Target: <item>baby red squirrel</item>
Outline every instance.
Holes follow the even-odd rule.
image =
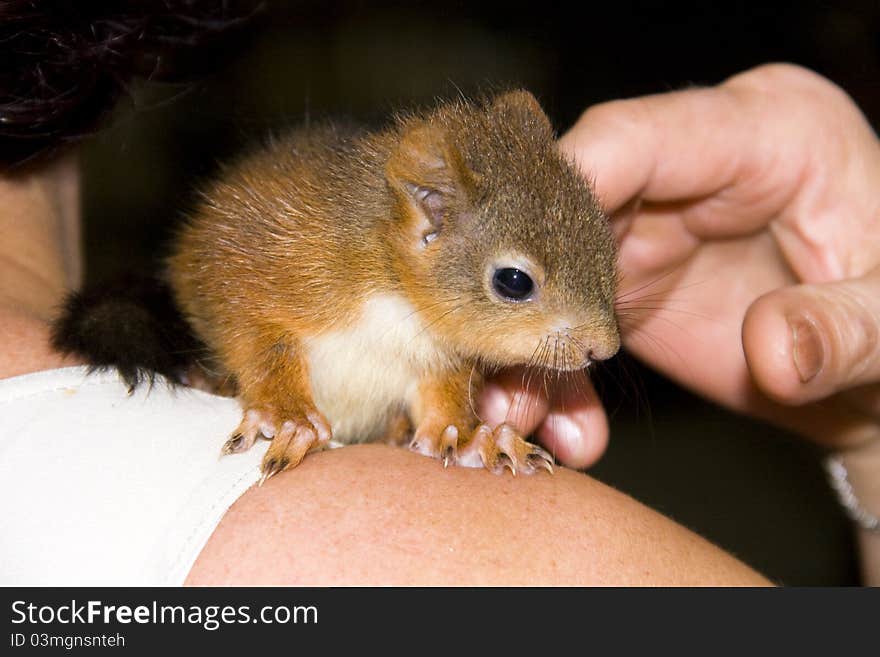
[[[177,305],[197,337],[208,347],[213,381],[232,380],[243,407],[243,421],[223,448],[228,454],[249,449],[261,435],[272,441],[262,463],[263,479],[298,464],[307,453],[335,441],[346,443],[412,435],[411,449],[455,464],[518,473],[552,470],[552,456],[522,438],[510,423],[491,428],[479,420],[473,404],[487,370],[525,364],[570,372],[615,354],[620,344],[614,308],[617,277],[615,248],[608,222],[582,175],[558,151],[550,122],[531,93],[516,90],[478,103],[456,99],[428,112],[400,117],[385,131],[360,133],[331,126],[295,132],[229,167],[203,191],[202,200],[173,245],[167,276]]]

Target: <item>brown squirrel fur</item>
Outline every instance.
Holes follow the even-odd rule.
[[[358,133],[331,126],[296,132],[230,167],[204,191],[201,203],[176,241],[169,262],[170,282],[177,302],[198,337],[210,348],[222,376],[233,377],[244,408],[243,422],[224,448],[229,452],[247,450],[261,434],[273,439],[263,462],[264,478],[299,463],[307,452],[325,446],[331,438],[343,442],[377,439],[393,427],[399,435],[414,426],[413,449],[456,463],[524,473],[550,467],[551,456],[522,439],[511,426],[485,427],[471,404],[487,369],[523,363],[570,371],[615,354],[620,342],[613,310],[616,283],[614,243],[606,219],[584,179],[558,151],[550,122],[531,93],[516,90],[482,102],[454,101],[424,113],[402,117],[382,132]],[[499,266],[526,270],[536,286],[528,301],[512,302],[492,292],[492,274]]]

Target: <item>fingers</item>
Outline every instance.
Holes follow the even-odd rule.
[[[478,402],[481,419],[491,425],[509,422],[525,435],[535,434],[560,463],[576,469],[588,467],[599,459],[607,446],[608,436],[607,416],[585,372],[575,373],[548,384],[545,390],[543,382],[529,381],[529,375],[521,368],[514,368],[503,372],[486,385]]]
[[[641,210],[638,216],[629,221],[625,234],[619,243],[618,264],[622,277],[619,298],[623,298],[636,288],[640,288],[648,279],[654,279],[683,262],[700,246],[699,240],[692,235],[674,211],[654,206]]]
[[[505,422],[512,424],[525,436],[534,433],[549,411],[549,400],[541,385],[532,382],[531,378],[523,368],[512,368],[503,371],[486,384],[478,400],[479,416],[484,422],[493,426]]]
[[[609,435],[609,427],[606,413],[587,376],[583,374],[582,379],[576,383],[571,379],[564,379],[554,386],[551,392],[551,402],[548,414],[538,429],[537,436],[545,447],[562,463],[571,468],[582,469],[591,466],[599,460],[607,447]]]
[[[828,397],[836,392],[880,381],[880,267],[861,278],[820,285],[802,285],[774,291],[760,298],[749,308],[743,326],[743,344],[749,369],[757,385],[771,398],[786,404],[800,404]]]
[[[809,174],[824,181],[824,171],[839,169],[852,158],[850,144],[865,142],[868,126],[851,100],[829,81],[805,69],[789,65],[768,65],[740,74],[717,86],[600,104],[587,110],[576,124],[560,141],[561,149],[573,157],[587,178],[593,180],[598,196],[611,214],[635,197],[647,203],[690,202],[691,207],[681,207],[681,215],[692,234],[703,239],[742,236],[758,230],[788,205]],[[862,126],[850,135],[847,126]]]
[[[588,180],[593,180],[596,192],[608,211],[613,213],[634,197],[649,201],[670,201],[709,195],[729,184],[735,172],[730,152],[739,136],[730,132],[738,127],[736,109],[727,94],[713,88],[648,96],[636,99],[608,102],[589,108],[573,128],[560,139],[560,148],[574,158]],[[719,126],[729,126],[730,130],[719,130]]]

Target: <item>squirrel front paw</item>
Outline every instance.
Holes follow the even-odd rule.
[[[249,450],[261,435],[272,441],[262,461],[260,486],[270,477],[284,470],[297,466],[308,452],[319,450],[329,445],[332,436],[330,426],[326,419],[315,407],[303,406],[299,408],[280,410],[271,410],[263,407],[247,408],[238,428],[224,445],[222,450],[225,455]]]
[[[469,467],[483,467],[498,475],[509,469],[514,476],[518,474],[532,474],[542,469],[552,474],[554,459],[546,450],[525,440],[514,427],[504,422],[493,429],[488,424],[481,424],[463,436],[457,425],[447,425],[441,428],[437,423],[424,423],[417,429],[409,449],[424,455],[440,459],[445,466],[453,464]]]

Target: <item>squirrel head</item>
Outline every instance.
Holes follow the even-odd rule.
[[[397,123],[395,144],[386,165],[385,176],[393,198],[393,229],[389,233],[399,283],[430,331],[463,356],[480,358],[492,365],[529,364],[570,371],[614,355],[620,343],[614,311],[617,278],[615,245],[608,221],[585,179],[558,150],[552,125],[535,98],[526,91],[512,91],[478,103],[456,100],[427,114],[403,118]]]

